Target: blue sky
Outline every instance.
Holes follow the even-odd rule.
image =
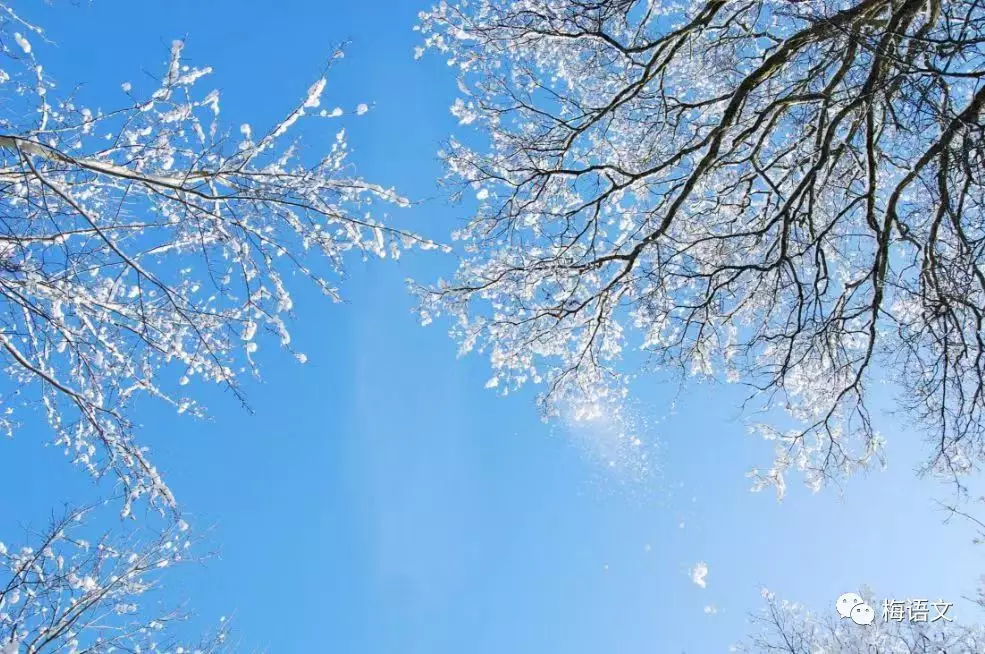
[[[575,433],[540,422],[530,393],[502,398],[483,388],[489,366],[477,355],[459,359],[441,324],[420,328],[403,278],[431,279],[454,265],[452,259],[421,252],[395,262],[350,260],[343,304],[332,304],[310,288],[299,287],[293,343],[310,358],[304,367],[272,343],[263,344],[263,381],[246,383],[253,414],[219,389],[201,389],[213,420],[200,422],[153,405],[142,408],[142,434],[196,529],[211,527],[208,538],[221,554],[204,568],[189,568],[168,576],[165,596],[187,599],[201,626],[233,614],[242,644],[275,652],[404,653],[717,652],[746,633],[746,614],[761,607],[759,586],[828,611],[837,596],[868,583],[880,597],[943,599],[956,602],[954,617],[977,619],[959,596],[972,593],[983,562],[963,525],[946,527],[932,500],[947,497],[947,489],[914,477],[920,439],[900,421],[879,417],[890,444],[891,468],[812,496],[794,482],[782,505],[769,493],[749,494],[745,471],[768,462],[769,447],[745,434],[734,389],[692,385],[667,415],[675,388],[646,378],[634,389],[653,465],[644,479],[623,465],[610,466],[603,433]],[[340,41],[351,40],[345,59],[331,71],[325,103],[350,110],[367,101],[370,113],[343,118],[359,173],[421,202],[393,216],[400,224],[442,240],[468,210],[438,200],[439,143],[458,128],[447,110],[455,95],[454,72],[433,56],[414,62],[416,1],[386,3],[285,0],[277,4],[227,0],[95,0],[89,3],[25,3],[20,12],[44,26],[55,44],[40,47],[39,57],[63,87],[82,80],[85,99],[107,108],[122,99],[119,83],[162,70],[171,39],[187,37],[186,56],[196,65],[212,65],[227,125],[267,126],[295,105]],[[49,435],[33,425],[2,445],[6,474],[0,481],[0,523],[8,534],[20,524],[41,522],[54,505],[93,497],[92,486],[57,453],[38,444]],[[331,142],[338,122],[306,136],[311,151]],[[692,584],[687,571],[699,560],[710,566],[707,589]]]

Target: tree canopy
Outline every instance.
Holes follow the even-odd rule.
[[[766,420],[755,429],[777,444],[774,464],[756,473],[757,485],[783,488],[789,472],[799,472],[813,489],[878,460],[883,442],[870,413],[871,387],[884,379],[897,384],[899,403],[932,441],[925,470],[954,476],[979,467],[985,442],[985,221],[982,217],[985,11],[978,2],[959,0],[707,0],[699,2],[639,2],[631,0],[480,0],[442,3],[421,15],[422,48],[440,52],[459,72],[461,94],[452,111],[475,130],[468,138],[452,139],[444,150],[449,182],[474,191],[479,207],[457,235],[467,252],[453,279],[419,290],[423,318],[449,312],[463,349],[488,352],[500,389],[543,381],[545,410],[620,397],[634,369],[626,367],[627,352],[641,353],[647,368],[746,384],[756,407],[783,409],[792,420]]]

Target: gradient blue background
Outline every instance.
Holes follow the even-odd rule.
[[[891,468],[811,496],[793,479],[787,499],[779,505],[771,493],[750,494],[746,470],[769,462],[769,446],[746,435],[735,407],[740,395],[729,387],[691,386],[668,416],[674,388],[645,378],[636,388],[654,468],[644,480],[608,462],[604,445],[539,421],[531,392],[502,398],[483,388],[489,365],[477,355],[459,359],[443,325],[419,328],[403,280],[409,276],[427,280],[453,267],[453,259],[427,253],[408,255],[398,262],[350,260],[343,305],[332,304],[309,288],[297,287],[293,343],[310,358],[303,367],[271,342],[262,343],[263,381],[246,383],[253,415],[220,389],[200,389],[213,420],[200,422],[151,404],[141,411],[142,435],[185,508],[187,518],[221,553],[206,565],[169,573],[164,598],[186,598],[197,616],[188,628],[208,627],[220,615],[232,615],[242,647],[281,652],[476,654],[486,653],[721,652],[747,632],[747,613],[761,608],[760,585],[828,612],[839,594],[869,583],[879,596],[954,600],[953,617],[978,619],[960,595],[971,594],[983,563],[965,525],[943,526],[934,498],[948,499],[948,489],[914,477],[920,439],[894,418],[879,417],[890,444]],[[118,84],[162,71],[171,39],[185,37],[188,62],[216,68],[203,87],[222,90],[222,116],[232,130],[247,121],[259,132],[289,110],[318,75],[336,43],[350,39],[346,57],[332,71],[323,105],[352,111],[360,101],[372,104],[369,114],[309,124],[307,146],[315,152],[344,124],[360,174],[421,202],[393,216],[397,223],[442,240],[468,210],[438,200],[439,143],[458,128],[447,109],[456,95],[453,71],[434,55],[413,61],[415,18],[423,2],[96,0],[90,4],[22,2],[17,10],[44,26],[53,44],[35,46],[39,58],[64,87],[79,79],[88,103],[110,108],[123,100]],[[85,501],[99,492],[55,450],[39,446],[50,435],[31,424],[1,446],[0,521],[7,541],[64,501]],[[687,571],[699,559],[710,565],[707,589],[692,584]]]

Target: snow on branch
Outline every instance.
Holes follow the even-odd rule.
[[[648,2],[633,0],[473,0],[440,3],[420,15],[421,54],[430,48],[458,70],[461,95],[450,108],[470,137],[450,140],[444,152],[449,182],[478,201],[469,223],[459,231],[463,260],[453,279],[418,287],[422,320],[449,313],[462,348],[489,355],[500,393],[531,381],[544,383],[543,406],[550,416],[572,402],[617,395],[636,370],[627,360],[644,360],[648,369],[680,376],[742,383],[767,419],[752,428],[776,445],[773,465],[752,472],[756,488],[775,487],[781,495],[790,473],[799,474],[812,489],[883,461],[883,439],[869,414],[873,387],[894,382],[901,406],[932,442],[925,469],[957,479],[985,462],[985,9],[971,0],[857,0]]]
[[[188,643],[178,633],[178,625],[189,617],[180,606],[164,609],[153,593],[160,586],[162,574],[179,564],[197,560],[186,523],[180,521],[170,522],[158,531],[144,525],[121,536],[107,531],[90,541],[83,536],[93,528],[86,523],[98,506],[67,510],[52,520],[46,529],[29,533],[29,541],[22,546],[0,542],[0,652],[7,654],[79,653],[140,652],[179,652],[208,654],[228,651],[228,623],[222,618],[214,633]]]
[[[0,7],[2,106],[0,110],[0,365],[20,390],[1,399],[7,410],[0,424],[8,432],[17,426],[10,414],[25,397],[41,405],[57,435],[55,442],[77,463],[98,477],[112,472],[125,487],[125,515],[136,498],[145,497],[173,508],[176,500],[135,435],[130,409],[137,396],[151,396],[172,405],[178,412],[201,413],[189,390],[196,380],[224,385],[245,402],[236,380],[244,372],[256,372],[256,353],[263,333],[270,334],[302,362],[306,355],[292,350],[288,321],[294,302],[290,289],[298,278],[306,279],[336,300],[344,256],[396,257],[406,248],[434,249],[437,244],[379,221],[386,207],[409,204],[393,190],[356,177],[349,160],[344,130],[339,130],[327,151],[313,159],[301,146],[298,129],[303,119],[337,115],[318,109],[327,81],[318,79],[285,118],[258,136],[245,124],[234,138],[220,122],[220,94],[199,88],[212,69],[191,67],[182,60],[183,42],[175,41],[160,87],[144,96],[123,84],[128,103],[112,112],[81,106],[70,96],[58,97],[29,40],[40,35],[5,6]]]

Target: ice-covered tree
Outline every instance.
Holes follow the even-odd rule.
[[[72,80],[56,84],[39,60],[48,38],[7,4],[0,2],[0,364],[5,374],[0,429],[13,430],[17,404],[41,405],[66,454],[97,476],[112,471],[125,485],[127,512],[133,499],[148,495],[173,506],[174,498],[135,436],[131,409],[136,397],[151,396],[172,404],[180,412],[200,411],[189,391],[199,382],[221,383],[242,399],[236,379],[255,370],[257,343],[265,332],[291,349],[287,319],[293,307],[291,289],[300,277],[311,281],[333,299],[345,256],[397,256],[402,248],[435,244],[380,223],[385,208],[407,204],[393,190],[359,179],[349,165],[344,131],[333,120],[345,112],[324,104],[325,77],[317,80],[282,120],[263,130],[245,124],[231,131],[220,122],[220,94],[204,87],[211,69],[184,64],[180,40],[172,44],[169,62],[153,89],[114,83],[102,97],[120,96],[116,108],[87,107],[77,99]],[[327,152],[313,153],[300,146],[299,123],[310,119],[335,135]]]
[[[9,654],[144,652],[199,654],[226,651],[229,644],[227,624],[223,617],[214,633],[194,641],[183,640],[177,627],[187,617],[182,606],[167,608],[154,597],[162,574],[179,563],[195,560],[186,525],[178,520],[155,532],[144,523],[120,536],[105,532],[92,542],[83,538],[90,509],[72,509],[52,520],[46,530],[28,533],[27,543],[22,546],[0,542],[0,653]]]
[[[848,617],[842,617],[833,597],[830,606],[814,610],[804,605],[779,598],[767,589],[762,589],[765,607],[750,616],[753,629],[730,651],[764,654],[775,652],[798,654],[972,654],[985,651],[985,629],[980,622],[981,614],[953,616],[950,604],[930,599],[916,601],[881,601],[867,588],[860,597],[874,612],[872,624],[857,625]],[[985,542],[985,525],[969,507],[945,506],[949,520],[956,517],[974,530],[973,544],[979,545]],[[976,596],[969,598],[970,606],[985,610],[985,575],[979,579]],[[977,500],[977,506],[985,502],[984,497]]]
[[[451,111],[468,130],[443,149],[450,181],[476,197],[477,208],[458,233],[464,257],[453,279],[420,290],[422,318],[449,313],[463,349],[486,351],[496,372],[489,384],[507,391],[530,381],[544,383],[543,405],[549,413],[620,397],[634,369],[623,364],[629,354],[649,368],[748,384],[753,407],[782,409],[755,427],[776,444],[775,464],[754,474],[758,487],[774,484],[781,493],[789,473],[798,471],[813,488],[879,459],[882,441],[869,412],[872,385],[887,379],[897,384],[900,404],[931,439],[927,469],[951,475],[976,469],[985,454],[985,253],[983,109],[985,105],[985,8],[968,0],[465,0],[441,3],[421,14],[422,54],[430,47],[458,69],[460,94]]]
[[[985,650],[985,630],[976,625],[965,625],[943,620],[884,620],[879,614],[871,625],[857,625],[847,618],[839,618],[833,607],[820,613],[814,612],[802,605],[779,599],[773,593],[763,591],[766,607],[752,617],[753,630],[740,644],[733,647],[731,651],[761,654],[780,653],[797,654],[973,654]]]

